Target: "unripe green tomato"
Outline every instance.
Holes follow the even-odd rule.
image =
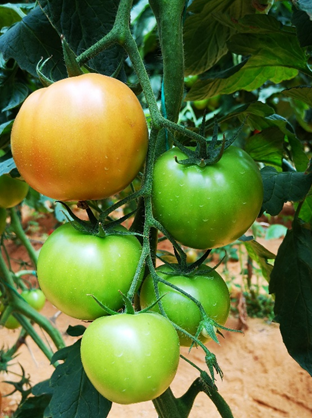
[[[6,209],[2,208],[0,208],[0,235],[2,235],[6,227],[6,222],[7,214]]]
[[[204,109],[208,106],[209,100],[210,99],[206,99],[202,100],[198,100],[193,102],[194,107],[199,110],[203,110]]]
[[[45,304],[46,300],[46,298],[44,294],[41,289],[32,289],[24,291],[21,293],[21,297],[31,306],[35,309],[35,310],[40,311],[42,310]]]
[[[101,237],[84,233],[78,230],[70,223],[66,223],[54,231],[46,241],[40,251],[37,271],[40,287],[50,302],[67,315],[84,320],[93,320],[105,314],[103,310],[93,298],[92,295],[109,308],[115,310],[121,309],[124,305],[122,294],[127,294],[135,274],[140,259],[142,248],[136,237],[132,235],[126,235],[112,234]],[[118,231],[126,233],[125,227],[119,226]]]
[[[0,207],[5,208],[10,208],[15,206],[22,202],[22,201],[26,196],[28,192],[29,188],[28,184],[20,180],[13,178],[9,174],[5,174],[0,177]]]
[[[153,179],[153,212],[155,217],[175,239],[185,246],[197,249],[204,249],[221,247],[230,244],[243,235],[253,223],[259,214],[263,200],[263,183],[258,167],[252,159],[246,152],[239,148],[232,146],[225,150],[222,157],[217,163],[203,167],[194,164],[186,165],[177,163],[188,156],[176,147],[169,150],[162,154],[155,163]]]
[[[128,404],[148,401],[160,396],[169,386],[174,378],[178,367],[180,352],[179,339],[174,327],[166,318],[157,313],[147,312],[149,313],[121,314],[101,317],[92,322],[83,335],[81,345],[81,358],[84,369],[93,386],[106,398],[111,401],[122,404]]]
[[[201,303],[207,315],[219,324],[224,325],[228,317],[230,308],[230,298],[228,289],[226,284],[220,275],[215,271],[204,265],[200,266],[194,273],[187,275],[179,274],[169,275],[174,271],[167,265],[162,265],[155,270],[159,276],[163,279],[174,285],[190,295]],[[170,287],[165,284],[160,282],[158,286],[159,290],[159,295],[163,296],[161,300],[163,308],[169,319],[195,337],[201,319],[201,314],[197,305],[189,297]],[[152,277],[149,274],[144,281],[140,293],[140,303],[143,310],[156,302],[156,296]],[[181,332],[178,332],[181,346],[190,346],[193,340]],[[202,342],[206,342],[210,338],[204,331],[198,337]],[[159,312],[158,303],[151,308],[152,311]]]
[[[194,263],[197,259],[197,255],[198,257],[197,251],[194,249],[189,249],[186,253],[186,259],[187,263]]]
[[[198,79],[198,75],[190,75],[184,78],[184,82],[186,87],[191,88],[197,80]]]
[[[221,95],[217,95],[208,99],[208,107],[210,110],[214,110],[218,108],[220,104]]]

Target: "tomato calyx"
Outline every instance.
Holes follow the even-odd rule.
[[[166,295],[161,295],[158,299],[151,304],[145,308],[138,311],[136,311],[131,300],[126,296],[123,292],[119,291],[123,299],[124,303],[124,309],[117,311],[111,309],[106,305],[101,302],[97,297],[91,294],[87,295],[88,296],[92,297],[103,310],[107,315],[128,314],[132,315],[136,314],[140,314],[150,312],[153,307],[158,304],[158,302]]]
[[[122,223],[134,214],[135,211],[131,212],[120,218],[116,220],[111,220],[109,217],[109,222],[105,223],[98,219],[94,214],[86,201],[79,201],[77,205],[80,209],[86,210],[89,220],[84,220],[76,216],[67,204],[61,201],[56,201],[62,204],[66,209],[68,213],[64,213],[68,221],[71,222],[72,226],[81,232],[89,235],[93,235],[102,238],[109,235],[134,235],[136,236],[141,235],[135,232],[129,231],[124,228],[120,228]]]
[[[236,133],[230,138],[226,140],[224,133],[221,142],[218,138],[218,123],[216,117],[214,120],[214,128],[212,137],[209,142],[204,136],[204,127],[202,128],[203,132],[200,133],[203,135],[202,141],[199,141],[194,149],[193,147],[187,147],[182,144],[174,139],[175,144],[188,158],[179,161],[175,156],[175,160],[178,164],[187,165],[198,165],[199,167],[203,167],[215,164],[221,159],[223,154],[225,150],[231,146],[237,138],[244,124],[242,124]]]
[[[69,46],[64,36],[65,35],[61,35],[61,41],[63,53],[64,60],[68,76],[70,77],[82,75],[84,73],[83,72],[76,60],[76,55],[73,51]]]
[[[48,77],[43,73],[43,69],[45,65],[52,57],[48,57],[47,59],[43,60],[43,58],[40,59],[36,66],[36,72],[39,79],[41,83],[44,87],[48,87],[54,83],[54,81]]]
[[[106,314],[107,315],[115,315],[119,313],[120,312],[115,311],[111,309],[106,305],[101,302],[95,295],[91,294],[87,294],[87,296],[92,297],[103,310],[103,316]],[[104,315],[104,311],[105,313]]]
[[[212,340],[219,344],[219,340],[218,339],[217,334],[221,335],[224,339],[224,337],[220,330],[221,329],[226,331],[235,332],[241,333],[243,331],[225,327],[225,326],[218,323],[214,320],[209,317],[205,312],[202,312],[202,319],[199,324],[195,337],[198,338],[201,334],[205,336],[205,337],[209,336]]]
[[[209,255],[211,251],[211,249],[206,250],[205,252],[199,259],[192,263],[187,263],[187,255],[182,251],[180,254],[174,247],[174,256],[168,252],[164,254],[168,258],[168,253],[177,260],[177,264],[173,263],[160,256],[157,256],[164,264],[168,266],[172,269],[172,273],[165,273],[170,275],[170,274],[174,275],[178,274],[187,275],[193,274],[198,267],[202,265]],[[222,260],[218,263],[216,267],[212,268],[212,270],[218,267],[221,262],[225,259],[223,257]],[[199,270],[199,276],[201,274]]]

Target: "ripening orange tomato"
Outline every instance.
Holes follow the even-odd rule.
[[[62,201],[97,200],[113,195],[125,188],[136,176],[144,163],[148,142],[148,133],[144,113],[139,101],[130,88],[120,81],[100,74],[90,73],[57,81],[48,87],[37,90],[28,97],[22,106],[16,118],[12,129],[11,140],[13,157],[19,171],[27,183],[37,191],[49,197]]]

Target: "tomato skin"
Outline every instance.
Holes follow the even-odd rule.
[[[201,249],[221,247],[233,242],[245,233],[252,224],[258,215],[263,201],[263,186],[261,176],[256,164],[246,152],[232,145],[224,153],[220,161],[210,166],[202,167],[195,165],[186,166],[175,162],[175,156],[180,160],[188,158],[177,148],[170,149],[160,156],[155,165],[153,184],[153,210],[155,218],[159,221],[176,240],[186,246],[197,249]]]
[[[6,226],[7,213],[5,209],[0,207],[0,235],[2,235],[5,230]]]
[[[151,400],[161,395],[170,385],[176,373],[179,361],[179,339],[173,326],[166,318],[156,313],[139,313],[134,315],[126,314],[120,314],[96,319],[87,329],[83,335],[81,346],[81,358],[84,369],[93,386],[105,397],[111,401],[122,404],[128,404]]]
[[[224,325],[228,317],[230,308],[230,295],[226,284],[220,275],[215,271],[210,269],[203,264],[198,271],[202,272],[206,271],[205,275],[196,275],[196,273],[189,275],[169,275],[165,273],[172,272],[172,269],[168,265],[163,265],[157,268],[157,273],[160,277],[187,292],[201,303],[208,316],[219,324]],[[159,290],[160,296],[164,295],[162,299],[162,305],[169,319],[193,335],[195,335],[201,319],[200,311],[196,304],[186,296],[163,283],[159,283]],[[140,292],[140,302],[142,308],[146,308],[156,301],[156,297],[152,277],[148,275],[142,285]],[[181,346],[190,346],[193,340],[189,338],[183,333],[178,333]],[[199,338],[202,342],[206,342],[210,338],[200,333]],[[160,312],[157,304],[151,309],[156,312]]]
[[[58,81],[48,87],[37,90],[28,97],[22,106],[14,122],[11,135],[12,153],[19,172],[34,189],[48,197],[63,201],[103,199],[124,189],[136,176],[144,163],[148,142],[147,125],[142,107],[133,92],[123,83],[113,78],[98,74],[91,73]]]
[[[17,205],[22,202],[22,201],[26,196],[28,192],[29,188],[28,184],[20,180],[13,178],[9,174],[5,174],[0,177],[0,207],[5,208],[11,208]]]
[[[96,296],[98,300],[112,309],[117,310],[123,306],[123,300],[119,291],[126,294],[129,289],[135,273],[141,252],[141,246],[136,237],[127,235],[108,235],[103,238],[85,234],[75,229],[69,222],[58,228],[50,235],[39,253],[37,274],[40,287],[49,301],[66,314],[75,318],[89,320],[105,315],[104,311],[90,295]]]
[[[29,289],[31,290],[26,290],[21,293],[21,297],[31,306],[37,311],[41,311],[45,304],[46,300],[46,298],[44,294],[41,289]]]

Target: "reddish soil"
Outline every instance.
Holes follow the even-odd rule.
[[[242,333],[224,332],[225,339],[220,338],[220,346],[213,342],[208,343],[207,347],[216,354],[218,362],[224,373],[223,382],[218,378],[217,385],[221,394],[231,407],[235,418],[312,418],[312,379],[288,354],[281,337],[277,324],[267,322],[262,319],[247,318],[247,329]],[[18,357],[13,361],[14,365],[10,368],[11,374],[0,374],[0,417],[5,417],[14,411],[19,401],[18,393],[4,398],[13,388],[3,380],[18,380],[13,372],[20,372],[18,363],[22,364],[27,373],[31,376],[31,383],[34,384],[49,377],[53,371],[53,367],[31,340],[27,338],[27,344],[20,348]],[[151,402],[124,406],[114,404],[109,417],[118,418],[126,416],[129,418],[158,417]],[[199,373],[183,360],[181,360],[178,372],[172,386],[173,391],[176,396],[182,395]],[[214,406],[206,395],[201,394],[196,398],[190,418],[216,418],[220,416]],[[82,322],[62,314],[55,319],[56,327],[62,332],[67,343],[71,344],[76,340],[64,334],[69,324],[74,325]],[[200,349],[193,349],[189,354],[187,349],[183,348],[182,353],[204,370],[206,370],[203,353]],[[0,329],[0,346],[9,346],[14,343],[18,335],[18,331]],[[235,277],[236,283],[241,283],[240,268],[240,263],[229,262],[229,277]],[[25,257],[23,248],[10,244],[8,248],[11,255],[17,260]],[[58,311],[48,302],[42,312],[51,319]],[[241,321],[231,316],[227,324],[230,328],[241,328]],[[267,248],[276,253],[280,240],[265,242]],[[44,232],[49,230],[51,226],[48,220]],[[34,238],[38,231],[33,231]]]

